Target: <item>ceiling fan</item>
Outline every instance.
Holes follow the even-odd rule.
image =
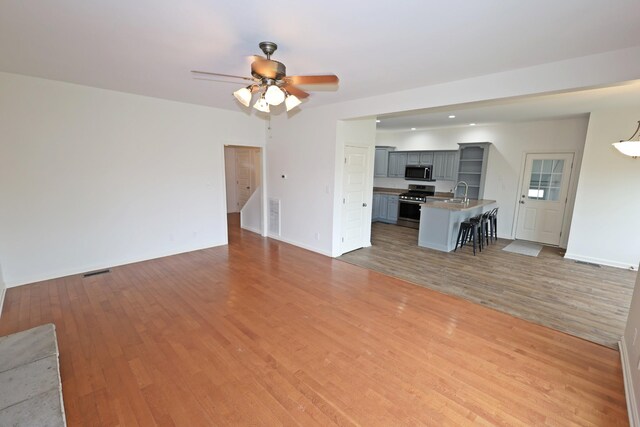
[[[295,86],[302,85],[336,84],[340,81],[336,75],[310,75],[286,76],[286,66],[278,61],[272,60],[271,55],[277,50],[277,44],[266,41],[258,45],[267,58],[254,54],[254,60],[251,65],[251,77],[246,77],[210,72],[193,70],[192,73],[196,74],[217,76],[240,79],[253,82],[247,86],[236,91],[233,94],[239,102],[248,107],[251,102],[254,93],[261,93],[254,106],[257,110],[268,113],[270,112],[270,106],[280,105],[284,101],[287,112],[301,104],[300,99],[307,98],[310,94]]]

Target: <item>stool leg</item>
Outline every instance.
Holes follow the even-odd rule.
[[[463,233],[463,226],[464,225],[460,224],[459,231],[457,237],[456,244],[454,249],[454,253],[456,251],[460,242],[461,237]]]
[[[498,240],[497,233],[497,214],[493,219],[493,226],[495,234],[495,238],[496,242]]]
[[[474,225],[472,228],[473,246],[473,251],[474,257],[476,254],[476,244],[477,228],[475,224]]]

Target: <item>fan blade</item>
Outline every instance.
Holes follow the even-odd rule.
[[[289,83],[295,85],[305,85],[328,84],[336,84],[340,81],[336,75],[308,75],[306,76],[288,76],[284,79]]]
[[[208,78],[200,77],[196,77],[192,78],[195,80],[199,80],[206,81],[222,83],[240,85],[246,85],[246,83],[242,82],[231,81],[225,80],[212,79]]]
[[[310,94],[290,84],[286,84],[282,86],[282,88],[292,95],[296,96],[297,98],[302,99],[307,98]]]
[[[243,80],[254,81],[254,79],[246,77],[217,73],[201,71],[192,70],[191,73],[209,75],[225,77],[243,79]]]

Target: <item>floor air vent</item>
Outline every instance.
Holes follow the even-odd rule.
[[[594,263],[583,261],[576,261],[576,263],[580,264],[587,265],[595,267],[601,268],[601,265]]]
[[[110,269],[102,269],[104,270],[99,270],[85,273],[84,272],[83,277],[88,277],[104,274],[110,273]]]

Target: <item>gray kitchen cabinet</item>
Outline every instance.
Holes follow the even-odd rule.
[[[416,152],[408,152],[407,155],[407,165],[409,165],[416,166],[420,164],[420,152],[414,151]]]
[[[399,195],[373,193],[372,222],[382,222],[395,224],[397,221],[399,201]]]
[[[395,150],[395,147],[385,146],[376,146],[375,150],[374,169],[374,177],[387,177],[388,172],[388,168],[389,152]]]
[[[458,160],[457,162],[458,151],[439,151],[434,153],[434,157],[432,174],[432,178],[438,180],[446,180],[455,181],[457,178],[457,170]]]
[[[407,165],[418,166],[423,166],[432,165],[434,160],[434,153],[431,151],[408,151],[407,154]]]
[[[407,164],[407,152],[395,152],[391,151],[393,152],[389,152],[388,161],[388,177],[404,177],[405,173],[405,169]]]
[[[420,152],[420,165],[433,165],[434,161],[434,152],[428,151],[422,151],[424,152]]]
[[[389,223],[397,224],[398,215],[399,201],[399,196],[395,195],[388,195],[387,200],[387,214],[386,218]]]
[[[491,142],[482,142],[480,143],[460,143],[458,166],[457,180],[466,182],[469,185],[468,194],[469,199],[482,199],[484,195],[484,189],[488,160]],[[457,188],[455,196],[460,197],[464,196],[465,187],[462,185]]]
[[[372,206],[372,222],[375,222],[380,220],[381,214],[381,198],[383,195],[378,193],[374,193],[373,195]]]

